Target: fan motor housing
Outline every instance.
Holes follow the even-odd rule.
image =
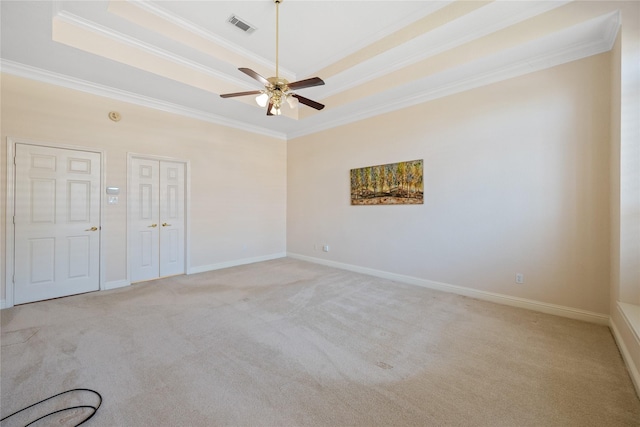
[[[266,79],[271,83],[271,84],[275,90],[279,90],[285,93],[288,89],[288,85],[290,83],[286,79],[278,77],[270,77]]]

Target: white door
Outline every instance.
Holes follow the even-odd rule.
[[[100,177],[101,159],[99,153],[21,144],[16,144],[15,169],[15,194],[14,303],[18,304],[99,290],[100,228]]]
[[[165,276],[181,274],[185,271],[184,255],[185,227],[184,210],[185,202],[184,198],[185,176],[185,170],[184,163],[160,161],[160,196],[159,200],[160,208],[160,251],[159,276]]]
[[[184,163],[140,158],[133,157],[132,162],[130,184],[130,224],[132,232],[130,261],[131,265],[131,281],[135,282],[184,273],[185,269],[184,255],[185,225],[185,170]]]
[[[134,158],[132,162],[132,170],[129,199],[131,216],[130,225],[133,231],[132,236],[130,261],[131,265],[132,282],[147,280],[159,277],[159,167],[159,162],[145,159]]]

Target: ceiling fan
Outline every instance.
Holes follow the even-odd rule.
[[[278,75],[278,53],[279,31],[279,4],[284,0],[274,0],[276,7],[276,70],[275,77],[266,78],[254,71],[248,68],[239,68],[240,71],[253,78],[264,85],[264,89],[252,91],[223,94],[219,95],[223,98],[227,98],[250,95],[257,95],[256,102],[262,107],[267,106],[267,116],[280,115],[282,103],[286,101],[291,108],[295,108],[298,102],[318,110],[322,110],[325,106],[320,103],[296,94],[291,90],[301,89],[316,86],[324,85],[324,81],[318,77],[314,77],[294,82],[289,82]]]

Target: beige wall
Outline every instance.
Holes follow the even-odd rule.
[[[112,282],[126,279],[126,177],[128,152],[172,157],[191,161],[191,267],[200,269],[220,263],[284,254],[286,247],[286,141],[183,117],[9,75],[1,75],[1,134],[0,183],[2,206],[2,298],[5,298],[4,273],[6,173],[6,141],[8,137],[102,149],[106,151],[106,185],[121,187],[120,205],[104,205],[105,213],[103,236],[105,242],[106,282]],[[123,119],[117,123],[108,120],[107,113],[112,110],[120,111]]]
[[[287,252],[368,268],[604,314],[609,313],[609,145],[610,55],[606,53],[349,125],[288,141],[288,211]],[[425,204],[418,206],[349,206],[349,169],[413,159],[424,159]],[[515,273],[524,273],[525,285],[514,284]],[[323,244],[330,244],[330,253],[321,252]]]

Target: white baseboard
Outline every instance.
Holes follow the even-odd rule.
[[[125,279],[119,280],[107,282],[103,283],[105,284],[99,290],[102,291],[114,289],[129,286],[130,282]],[[3,309],[13,307],[13,305],[7,305],[6,300],[1,298],[0,303],[0,309]]]
[[[640,347],[640,305],[618,302],[617,305],[617,309],[624,319],[627,325],[633,334],[634,338]]]
[[[282,258],[287,257],[286,253],[282,252],[282,253],[271,254],[263,256],[241,259],[203,266],[193,267],[186,274],[192,274],[215,270],[248,264]],[[130,286],[131,282],[126,279],[105,282],[100,290],[102,291],[115,289]],[[0,301],[0,309],[8,308],[4,299]]]
[[[609,325],[627,367],[638,396],[640,396],[640,373],[636,367],[633,359],[632,359],[630,351],[614,321],[612,320]],[[626,323],[626,327],[631,331],[631,335],[635,341],[633,344],[636,348],[640,348],[640,339],[637,334],[637,332],[632,325],[624,310],[618,304],[617,308],[621,316]]]
[[[191,267],[187,274],[193,274],[216,270],[221,269],[243,265],[266,261],[276,259],[283,258],[287,256],[287,254],[283,252],[281,253],[271,254],[257,257],[245,258],[229,261],[213,264],[202,266],[195,267]]]
[[[105,282],[103,288],[100,290],[108,290],[115,289],[128,286],[131,284],[129,280],[125,279],[121,279],[123,280],[117,280],[113,281]]]
[[[495,293],[439,282],[358,266],[292,253],[287,253],[288,257],[369,275],[400,282],[425,287],[431,289],[447,292],[506,305],[517,307],[573,319],[609,326],[609,315],[597,313],[565,306],[541,302],[533,300]]]

